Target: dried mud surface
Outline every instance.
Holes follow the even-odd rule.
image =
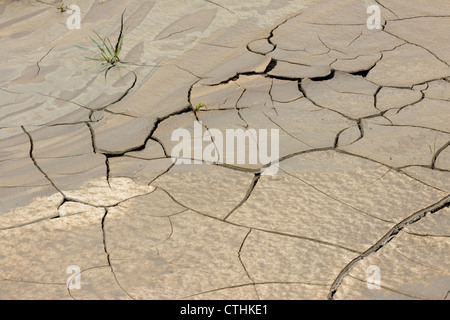
[[[0,163],[0,299],[450,299],[450,141],[450,5],[447,0],[421,1],[405,4],[395,0],[362,1],[353,0],[269,1],[193,1],[77,0],[82,11],[81,30],[70,30],[65,26],[69,14],[56,11],[56,1],[5,1],[0,2]],[[174,164],[171,157],[173,131],[182,127],[192,132],[194,121],[201,121],[206,132],[211,129],[279,129],[278,174],[264,175],[265,166],[238,164],[230,158],[211,164],[197,159],[191,164]],[[93,31],[116,40],[123,12],[126,34],[121,58],[128,64],[110,69],[106,77],[78,46],[90,47]],[[371,3],[381,7],[382,29],[368,30],[366,9]],[[68,286],[69,266],[79,266],[81,289]],[[367,285],[372,266],[380,268],[380,288],[374,289]],[[206,104],[208,109],[191,112],[198,103]]]

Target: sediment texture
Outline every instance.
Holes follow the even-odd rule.
[[[421,1],[405,4],[395,0],[350,1],[161,1],[77,0],[82,11],[81,30],[68,30],[65,25],[67,14],[56,11],[56,1],[28,1],[3,1],[0,5],[0,111],[0,299],[450,299],[450,40],[450,5],[447,0]],[[215,149],[222,161],[206,163],[192,152],[193,164],[174,164],[170,153],[176,144],[171,138],[175,129],[194,131],[194,121],[202,121],[203,131],[235,129],[279,129],[278,174],[264,174],[267,165],[243,164]],[[124,11],[125,41],[121,55],[127,64],[110,69],[105,76],[77,45],[90,47],[93,30],[114,40],[120,32],[120,17]],[[366,9],[371,3],[381,7],[382,29],[368,30]],[[80,266],[81,289],[69,289],[67,267]],[[368,288],[369,266],[380,267],[380,289]],[[204,102],[209,107],[194,114],[192,107]]]

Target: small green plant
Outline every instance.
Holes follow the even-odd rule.
[[[96,57],[86,57],[87,59],[99,62],[104,68],[99,72],[105,71],[105,77],[110,69],[116,66],[122,62],[119,56],[121,52],[124,40],[126,29],[124,32],[123,23],[123,17],[125,12],[123,11],[121,19],[121,26],[119,36],[115,45],[112,44],[109,38],[102,38],[98,33],[94,31],[97,38],[89,37],[95,46],[97,50],[97,54],[101,54]],[[80,46],[76,46],[81,49],[90,51],[88,48]]]
[[[66,12],[68,8],[68,6],[64,4],[64,1],[61,1],[59,5],[56,8],[61,12]]]
[[[435,136],[434,143],[433,145],[429,145],[430,152],[432,157],[432,167],[434,168],[437,159],[436,158],[436,154],[437,150],[436,149],[436,138]]]
[[[205,104],[201,103],[200,102],[197,106],[193,107],[193,111],[195,115],[199,110],[203,108],[207,109],[207,106]]]
[[[123,40],[124,39],[123,35],[120,36],[118,41],[114,47],[111,42],[108,38],[103,39],[96,31],[95,33],[98,38],[98,41],[91,37],[90,38],[96,46],[102,56],[95,58],[88,57],[90,60],[99,61],[99,62],[108,64],[113,67],[114,65],[121,61],[120,60],[119,55],[122,48]]]

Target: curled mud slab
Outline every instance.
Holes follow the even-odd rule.
[[[0,34],[3,49],[0,55],[0,299],[450,299],[450,49],[449,45],[450,5],[447,0],[423,1],[405,4],[393,0],[336,2],[331,0],[259,1],[196,1],[79,0],[81,29],[68,30],[66,24],[69,14],[56,10],[59,1],[7,0],[0,3]],[[239,154],[229,155],[213,134],[231,129],[279,130],[279,156],[268,171],[266,165],[239,161]],[[122,13],[125,33],[120,65],[104,73],[78,46],[91,47],[94,31],[113,40],[120,34]],[[179,128],[190,135],[189,156],[172,159],[173,134]],[[367,28],[367,5],[378,5],[381,10],[381,29]],[[212,148],[216,160],[209,163],[194,148],[199,142]],[[255,135],[247,136],[255,141],[253,152],[264,147]],[[69,281],[73,275],[81,279],[78,287]],[[194,113],[191,109],[201,103],[208,106]],[[199,122],[204,139],[196,137]]]

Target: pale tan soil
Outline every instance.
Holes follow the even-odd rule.
[[[450,4],[447,0],[395,1],[326,0],[202,1],[79,0],[70,2],[81,7],[81,30],[69,30],[65,24],[70,14],[58,12],[55,6],[60,1],[6,0],[0,2],[0,241],[0,299],[450,299],[450,271]],[[193,134],[195,120],[202,121],[204,131],[235,129],[279,129],[278,173],[263,176],[264,164],[236,164],[236,158],[221,154],[223,161],[209,165],[194,155],[199,164],[174,165],[170,152],[179,142],[171,140],[174,130],[182,128]],[[110,69],[106,77],[77,45],[96,49],[89,38],[95,31],[115,42],[120,32],[120,20],[125,8],[124,23],[126,30],[121,60],[132,63]],[[366,8],[374,3],[380,5],[382,30],[368,30]],[[81,288],[68,288],[69,266],[79,266]],[[368,287],[374,265],[379,271],[380,288]],[[209,107],[194,114],[191,108],[201,103]]]

